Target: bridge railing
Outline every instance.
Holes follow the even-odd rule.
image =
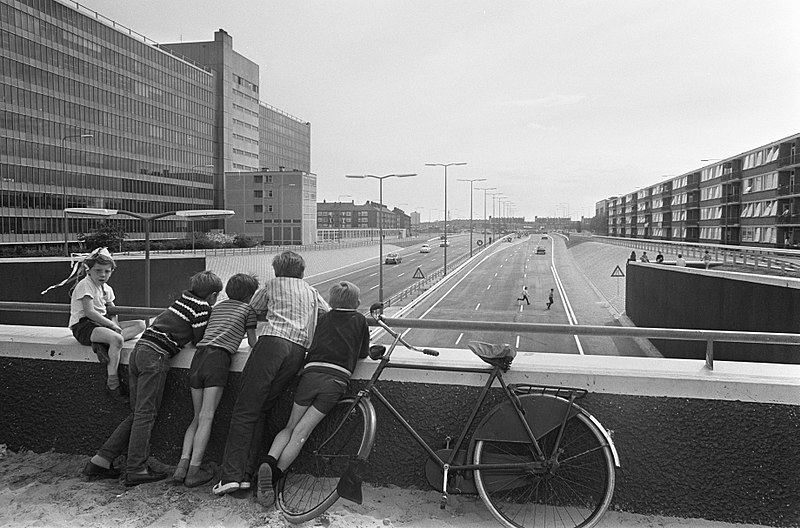
[[[719,342],[768,344],[777,345],[800,345],[800,334],[787,333],[751,332],[713,330],[607,326],[479,321],[420,319],[400,318],[387,318],[386,322],[393,327],[404,328],[501,332],[508,332],[534,334],[576,335],[639,338],[646,338],[705,341],[706,345],[705,366],[712,371],[714,366],[714,345]],[[0,311],[51,313],[60,314],[69,313],[69,305],[50,303],[0,302]],[[130,317],[152,318],[164,310],[157,308],[117,306],[109,308],[109,314]],[[377,326],[374,321],[370,321],[371,326]]]

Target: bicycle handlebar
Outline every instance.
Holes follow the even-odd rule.
[[[383,306],[381,303],[374,303],[370,308],[370,314],[380,326],[401,343],[408,349],[422,353],[426,355],[437,357],[439,354],[438,350],[427,348],[418,348],[406,342],[401,335],[386,324],[384,320],[382,312]]]

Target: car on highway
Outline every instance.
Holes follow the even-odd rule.
[[[546,254],[546,252],[545,248],[541,246],[537,246],[535,252],[538,255],[542,255]]]
[[[439,245],[439,247],[445,247],[445,246],[449,247],[451,244],[449,240],[442,240]]]
[[[429,244],[423,244],[420,249],[420,253],[430,253],[431,249]]]
[[[544,234],[546,235],[542,235],[541,238],[542,240],[546,240],[548,239],[548,235]]]
[[[390,253],[386,255],[385,260],[385,264],[400,264],[402,261],[402,257],[399,255],[395,253]]]

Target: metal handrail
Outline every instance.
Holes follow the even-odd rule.
[[[508,331],[520,333],[537,333],[563,335],[585,335],[617,337],[670,339],[679,340],[697,340],[706,342],[706,367],[713,371],[714,351],[714,342],[756,343],[778,345],[800,345],[800,334],[786,333],[728,331],[720,330],[682,329],[643,327],[628,327],[539,323],[512,323],[485,321],[439,320],[396,318],[386,318],[385,321],[388,326],[410,328],[479,331]],[[16,302],[0,301],[0,311],[29,312],[68,313],[70,309],[69,304]],[[109,308],[109,314],[149,318],[158,315],[163,309],[137,307],[118,306]],[[370,317],[369,321],[371,326],[379,326]]]

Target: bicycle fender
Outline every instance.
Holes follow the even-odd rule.
[[[524,411],[524,417],[534,435],[537,440],[560,426],[567,411],[570,419],[583,410],[573,403],[570,409],[569,401],[551,395],[525,395],[518,397]],[[506,401],[491,409],[477,427],[472,437],[472,442],[484,440],[519,442],[528,442],[529,438],[511,402]]]

